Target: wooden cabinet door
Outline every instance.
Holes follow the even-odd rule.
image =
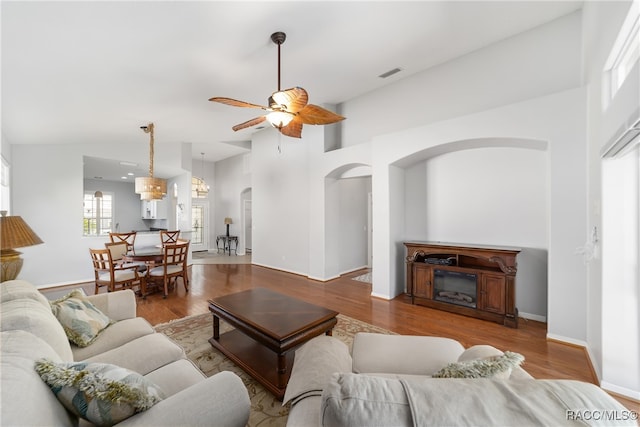
[[[506,312],[505,308],[506,286],[506,280],[504,275],[494,275],[486,273],[482,275],[480,297],[480,309],[491,312],[502,314]]]
[[[424,264],[414,264],[413,285],[413,295],[417,297],[432,299],[432,268]]]

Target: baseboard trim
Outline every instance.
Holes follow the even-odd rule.
[[[335,276],[328,278],[319,278],[312,276],[305,276],[311,280],[322,282],[327,282],[338,278],[341,276],[337,275],[339,276]]]
[[[254,265],[270,269],[284,272],[307,278],[311,278],[309,276],[303,273],[291,270],[285,269],[279,267],[275,267],[265,264],[257,263],[252,260],[251,264]]]
[[[392,298],[387,295],[381,294],[374,292],[372,292],[371,295],[373,297],[389,301],[390,300],[394,299]]]
[[[368,268],[366,265],[364,266],[362,266],[347,270],[342,272],[337,276],[335,277],[340,277],[340,276]]]
[[[586,342],[552,334],[547,334],[547,341],[549,341],[568,346],[580,349],[584,352],[589,368],[594,384],[600,384],[600,379],[594,366],[592,356],[588,346]]]
[[[546,316],[543,316],[519,311],[518,315],[519,317],[524,318],[530,320],[537,321],[542,323],[546,323],[548,321],[547,320]]]
[[[603,381],[600,385],[600,387],[612,395],[621,397],[626,399],[631,400],[637,403],[640,403],[640,392],[622,387]]]
[[[567,345],[584,349],[588,347],[587,343],[585,341],[579,340],[574,339],[558,335],[547,333],[546,337],[548,341],[552,341]]]

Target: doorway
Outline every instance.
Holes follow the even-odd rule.
[[[191,248],[193,252],[200,251],[207,251],[209,248],[209,218],[208,213],[209,209],[208,202],[204,201],[196,201],[195,199],[192,203],[192,213],[191,217],[192,221]]]
[[[244,254],[250,254],[252,251],[252,196],[251,189],[249,188],[244,190],[241,194],[242,215],[241,219],[242,223],[241,246],[244,250]]]
[[[367,267],[371,269],[373,264],[373,207],[372,192],[368,192],[367,199]]]

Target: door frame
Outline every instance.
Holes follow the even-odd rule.
[[[203,235],[203,240],[202,244],[194,244],[192,238],[190,249],[192,252],[210,250],[210,232],[209,205],[209,201],[205,200],[201,200],[193,199],[191,208],[192,210],[191,220],[193,221],[193,209],[197,207],[202,206],[203,210],[203,226],[204,230]]]

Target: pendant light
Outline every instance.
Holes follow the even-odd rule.
[[[140,195],[141,200],[147,201],[154,200],[160,200],[167,194],[167,184],[166,180],[153,177],[153,170],[154,148],[154,123],[150,123],[146,126],[142,126],[141,129],[146,133],[150,133],[150,152],[149,173],[149,177],[136,177],[135,182],[135,193]]]

